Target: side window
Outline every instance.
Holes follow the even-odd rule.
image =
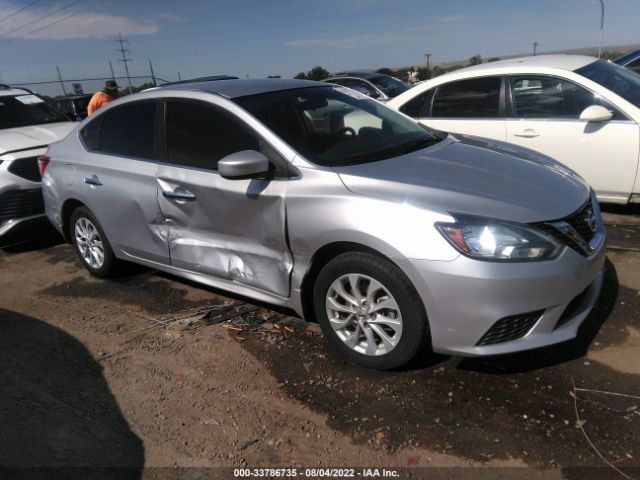
[[[260,143],[257,137],[249,131],[245,125],[228,113],[219,108],[206,104],[189,101],[171,100],[167,102],[166,121],[166,133],[168,160],[174,164],[205,169],[217,170],[217,162],[224,157],[236,152],[246,150],[260,150]]]
[[[342,81],[344,86],[350,88],[370,97],[378,95],[378,92],[370,85],[366,82],[361,80],[351,79],[346,79]]]
[[[414,118],[429,117],[430,115],[431,102],[433,94],[433,90],[430,90],[415,97],[400,107],[399,110],[403,113]]]
[[[80,138],[85,148],[90,151],[95,151],[99,150],[100,138],[100,132],[101,126],[104,116],[102,115],[97,118],[91,121],[85,126],[80,130]]]
[[[113,109],[102,115],[103,119],[100,137],[100,144],[98,149],[100,152],[144,159],[156,159],[154,149],[156,108],[159,102],[154,101],[142,101],[121,106]]]
[[[626,69],[627,68],[637,73],[640,73],[640,57],[638,58],[626,65]]]
[[[478,118],[496,118],[500,116],[500,99],[501,77],[486,77],[457,81],[439,86],[436,91],[432,109],[432,117],[455,117]]]
[[[514,116],[518,118],[545,118],[578,119],[583,110],[589,106],[596,104],[601,104],[605,107],[609,106],[604,101],[599,99],[591,92],[573,83],[558,78],[541,76],[529,76],[525,77],[512,77],[511,82],[511,87]]]

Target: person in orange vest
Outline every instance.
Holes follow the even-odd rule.
[[[87,112],[90,117],[93,113],[97,110],[108,103],[116,99],[118,95],[118,86],[115,80],[109,80],[105,82],[105,87],[103,91],[97,92],[93,95],[87,107]]]

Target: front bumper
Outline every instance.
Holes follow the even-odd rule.
[[[11,154],[4,155],[0,160],[0,241],[5,243],[30,226],[44,218],[44,208],[41,185],[33,170],[36,154],[45,150],[37,149],[25,153],[26,158],[16,157]]]
[[[546,346],[575,338],[580,325],[590,312],[598,297],[602,286],[605,252],[604,242],[587,259],[568,247],[553,261],[518,263],[504,263],[480,261],[461,256],[450,262],[419,260],[401,260],[400,265],[412,280],[424,302],[429,320],[434,352],[464,356],[480,356],[504,354]],[[486,345],[479,345],[486,333],[501,319],[530,313],[539,312],[534,323],[519,338]]]

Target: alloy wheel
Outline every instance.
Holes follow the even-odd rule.
[[[325,305],[329,322],[338,337],[351,349],[359,353],[369,356],[377,356],[389,353],[397,346],[401,338],[403,325],[401,313],[398,304],[387,288],[374,278],[361,274],[353,273],[342,275],[332,282],[327,291]]]
[[[92,268],[97,270],[103,266],[105,256],[103,243],[97,228],[90,220],[85,217],[81,217],[76,221],[75,228],[75,240],[81,256],[86,263]]]

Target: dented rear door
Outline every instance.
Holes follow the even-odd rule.
[[[289,277],[293,265],[286,240],[286,219],[285,199],[287,180],[261,180],[257,179],[231,180],[222,178],[217,171],[217,160],[235,151],[261,149],[261,142],[249,128],[222,109],[203,102],[178,100],[166,102],[167,164],[159,165],[157,179],[160,208],[168,229],[169,251],[173,267],[226,279],[286,297],[289,293]]]

